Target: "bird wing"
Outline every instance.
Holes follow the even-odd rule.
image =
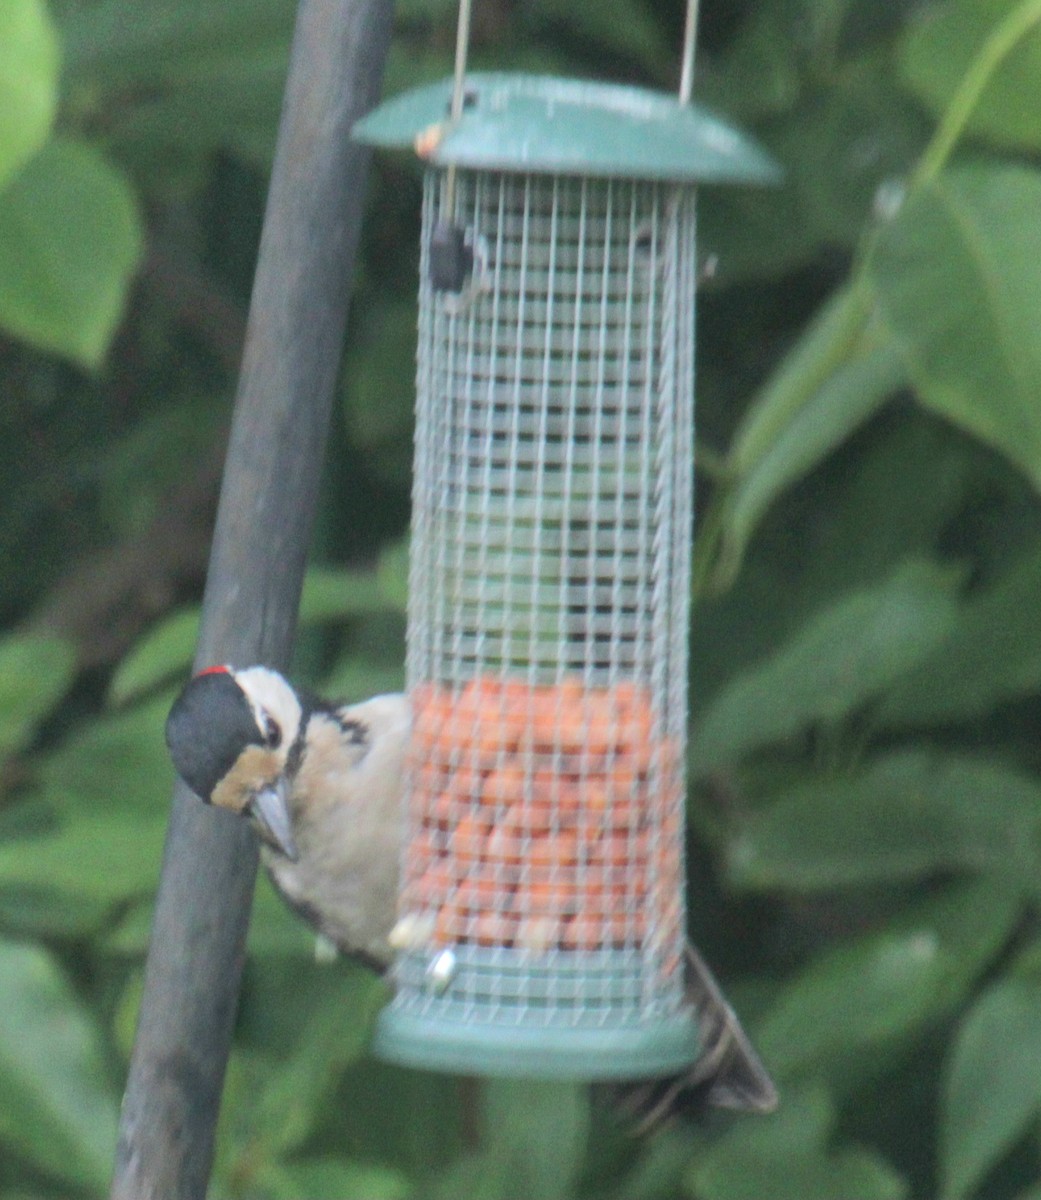
[[[706,1099],[711,1105],[748,1111],[769,1112],[776,1107],[778,1100],[776,1088],[751,1042],[709,968],[693,945],[688,942],[686,948],[686,994],[697,1014],[703,1051],[698,1060],[684,1078],[687,1086],[708,1085]]]
[[[711,971],[692,944],[686,944],[686,997],[696,1012],[701,1052],[693,1064],[675,1075],[624,1084],[610,1089],[614,1106],[634,1134],[645,1134],[677,1117],[694,1116],[707,1106],[762,1113],[772,1112],[778,1102],[777,1089]]]

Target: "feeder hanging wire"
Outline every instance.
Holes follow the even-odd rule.
[[[699,0],[688,0],[685,24],[681,64],[681,73],[679,89],[679,100],[682,105],[690,104],[693,82],[696,45]]]
[[[454,63],[453,83],[450,116],[453,123],[459,120],[463,111],[466,70],[472,7],[472,0],[460,0]],[[454,210],[456,175],[456,168],[453,164],[448,167],[446,174],[444,200],[444,211],[449,214],[449,220]]]

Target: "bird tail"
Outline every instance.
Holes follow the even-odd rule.
[[[697,1015],[701,1052],[694,1064],[674,1076],[628,1083],[616,1089],[614,1106],[636,1134],[646,1133],[678,1117],[694,1117],[708,1106],[765,1114],[776,1108],[778,1097],[776,1087],[706,963],[689,943],[686,950],[686,994]]]

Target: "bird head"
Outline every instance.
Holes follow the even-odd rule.
[[[295,691],[279,673],[259,665],[240,670],[219,665],[200,672],[191,679],[173,705],[166,724],[166,740],[175,768],[183,780],[202,800],[249,818],[264,841],[292,860],[297,856],[290,820],[288,771],[304,722],[304,707]]]

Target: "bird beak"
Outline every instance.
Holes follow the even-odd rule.
[[[298,852],[292,833],[287,797],[287,786],[284,779],[279,779],[275,784],[265,787],[255,794],[250,804],[249,811],[264,841],[293,861],[298,860]]]

